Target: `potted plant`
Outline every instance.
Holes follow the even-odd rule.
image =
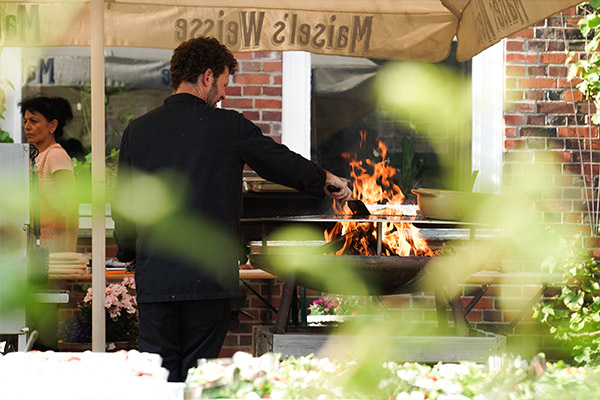
[[[137,304],[135,294],[135,285],[133,277],[125,277],[122,282],[108,285],[105,290],[106,332],[107,351],[125,349],[132,349],[137,347],[138,323]],[[58,345],[60,351],[78,351],[91,350],[92,302],[92,289],[88,288],[86,296],[79,305],[82,314],[63,321],[59,326],[58,333]]]

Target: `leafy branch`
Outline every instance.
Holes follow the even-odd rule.
[[[567,260],[551,262],[546,264],[562,269],[563,277],[561,293],[534,305],[534,318],[547,325],[553,337],[571,347],[571,353],[577,363],[600,365],[600,269],[594,259],[590,257],[586,257],[571,251]]]
[[[6,96],[5,87],[9,87],[14,90],[14,86],[10,80],[6,79],[0,79],[0,119],[4,119],[4,114],[6,111]],[[0,129],[0,143],[14,143],[13,139],[10,137],[10,133],[4,130]],[[0,55],[3,49],[0,47]]]
[[[580,78],[581,82],[576,85],[577,89],[584,95],[586,99],[592,100],[596,106],[596,110],[591,119],[594,124],[600,124],[600,54],[598,51],[600,44],[600,0],[596,0],[581,4],[583,5],[579,6],[588,13],[578,21],[579,29],[583,36],[587,38],[585,48],[585,56],[578,56],[571,52],[565,63],[569,64],[568,79]]]

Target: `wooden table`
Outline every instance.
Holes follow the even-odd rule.
[[[265,271],[258,269],[239,269],[239,279],[276,279],[275,276]],[[92,273],[87,273],[85,274],[49,274],[49,280],[66,280],[82,282],[92,281]],[[120,281],[126,277],[134,277],[133,273],[121,271],[114,271],[106,270],[106,281]]]

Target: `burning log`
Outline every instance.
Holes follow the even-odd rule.
[[[372,168],[373,174],[368,174],[361,161],[355,159],[350,162],[352,169],[351,175],[354,179],[353,184],[353,195],[355,199],[363,200],[366,204],[382,204],[395,205],[402,204],[404,197],[399,187],[393,183],[392,178],[397,171],[386,162],[387,147],[380,140],[378,148],[382,161],[377,163],[366,159],[366,164]],[[434,254],[415,226],[409,223],[398,223],[384,222],[381,231],[381,255],[392,256],[433,256]],[[334,253],[338,255],[346,254],[378,256],[377,230],[373,222],[365,222],[345,221],[337,223],[331,231],[325,231],[325,240],[338,242],[343,237],[345,242],[342,248]],[[347,205],[340,207],[334,204],[334,208],[338,214],[353,214]],[[392,207],[381,210],[375,213],[401,215],[401,211]]]

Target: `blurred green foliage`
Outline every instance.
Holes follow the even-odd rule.
[[[91,160],[92,154],[88,152],[83,161],[79,161],[77,158],[73,158],[74,173],[77,189],[77,196],[79,203],[91,203],[92,199],[91,168],[92,163]],[[118,165],[119,149],[114,149],[113,147],[105,157],[105,187],[107,199],[110,199],[113,195],[116,184],[117,166]]]
[[[29,217],[29,194],[27,190],[27,184],[23,184],[22,177],[22,171],[15,171],[9,167],[0,174],[0,186],[1,190],[0,201],[0,322],[7,321],[19,321],[23,318],[21,314],[26,308],[33,312],[39,305],[28,276],[28,260],[29,238],[26,224]]]
[[[6,131],[2,130],[0,130],[0,143],[12,143],[15,141],[10,137],[10,133]]]
[[[410,196],[412,190],[417,183],[417,179],[424,163],[423,159],[415,159],[415,149],[412,141],[404,135],[401,142],[402,156],[402,163],[400,167],[396,168],[397,173],[394,177],[402,191],[405,197]]]
[[[575,78],[580,78],[581,80],[576,86],[579,91],[588,99],[592,100],[596,106],[596,110],[591,119],[594,124],[600,124],[600,54],[597,49],[600,45],[600,1],[596,0],[583,3],[578,7],[586,11],[586,15],[579,20],[578,25],[582,35],[586,38],[585,55],[577,55],[571,51],[567,60],[569,67],[568,78],[571,80]]]
[[[530,363],[517,356],[492,357],[487,366],[471,362],[426,364],[394,362],[375,363],[364,369],[362,364],[347,360],[335,360],[310,356],[282,358],[279,354],[268,353],[256,358],[244,353],[236,353],[231,359],[210,361],[202,360],[196,368],[192,368],[186,381],[185,398],[191,400],[217,398],[256,399],[261,398],[284,399],[342,399],[437,400],[515,400],[596,399],[600,386],[600,375],[597,368],[574,368],[562,362],[546,363],[544,355],[539,353]]]
[[[399,121],[405,121],[420,135],[426,138],[434,150],[440,166],[439,170],[442,175],[439,180],[450,188],[461,188],[466,186],[471,171],[463,171],[467,163],[463,156],[457,159],[457,152],[470,147],[470,133],[471,110],[471,92],[470,81],[463,79],[459,72],[447,65],[412,62],[392,62],[385,65],[377,77],[375,84],[378,107]],[[408,156],[400,170],[407,178],[419,172],[413,169],[417,167]],[[403,156],[405,149],[406,143],[403,143]],[[450,152],[450,148],[456,149]]]
[[[553,258],[548,259],[543,267],[550,272],[560,272],[563,276],[559,293],[548,300],[538,303],[534,308],[534,317],[548,325],[551,333],[555,339],[566,344],[570,348],[573,358],[577,363],[587,365],[600,365],[600,269],[594,259],[584,254],[565,248],[565,257],[559,261]]]
[[[4,114],[6,111],[6,93],[5,88],[8,87],[14,90],[14,86],[10,80],[6,79],[0,79],[0,119],[4,119]],[[10,137],[10,133],[4,130],[0,129],[0,143],[12,143],[15,141]],[[2,52],[2,48],[0,48],[0,56]]]
[[[231,234],[218,222],[204,215],[199,215],[190,208],[188,195],[190,182],[188,178],[172,171],[165,171],[155,174],[149,174],[135,170],[127,184],[118,182],[112,197],[112,212],[125,220],[151,232],[149,237],[156,249],[162,253],[211,270],[218,280],[221,274],[229,275],[226,268],[236,264],[239,254],[239,247]]]

